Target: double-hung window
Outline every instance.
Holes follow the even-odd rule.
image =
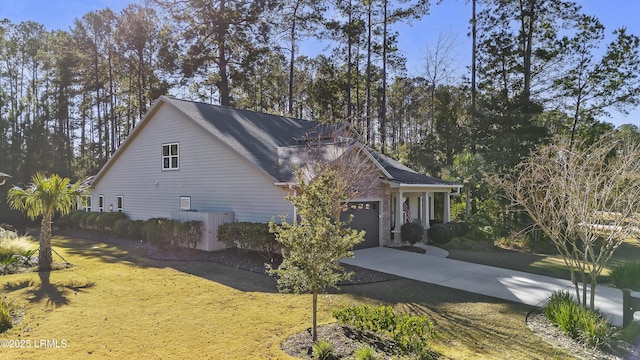
[[[90,195],[88,195],[83,198],[83,206],[86,212],[91,212],[92,210],[92,196]]]
[[[179,143],[170,143],[168,144],[162,144],[162,170],[179,170]]]
[[[100,212],[104,212],[104,195],[99,195],[98,200],[98,211]]]
[[[123,212],[123,203],[124,197],[122,195],[118,195],[117,198],[117,211],[119,212]]]

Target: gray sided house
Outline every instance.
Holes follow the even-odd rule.
[[[450,195],[459,192],[460,185],[420,174],[358,143],[358,135],[347,125],[320,125],[314,122],[183,100],[161,96],[111,158],[91,181],[90,194],[83,206],[86,211],[124,211],[130,219],[137,220],[160,217],[182,220],[203,220],[205,227],[199,249],[216,250],[225,246],[217,240],[217,225],[231,221],[267,222],[279,215],[295,216],[295,208],[284,197],[297,189],[293,168],[300,167],[308,177],[313,177],[313,163],[319,161],[341,164],[344,169],[360,177],[354,180],[353,199],[342,208],[344,216],[354,215],[351,227],[368,231],[365,240],[358,248],[387,245],[400,242],[400,226],[408,221],[421,221],[427,229],[434,216],[434,195],[442,192],[442,218],[446,223],[450,218]]]

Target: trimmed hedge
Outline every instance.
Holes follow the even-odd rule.
[[[98,230],[103,231],[108,229],[112,231],[117,220],[126,219],[127,217],[125,213],[121,212],[103,212],[98,215],[95,221],[95,228]]]
[[[424,228],[421,223],[415,222],[406,223],[401,226],[401,237],[402,241],[413,245],[418,242],[421,241],[424,233]]]
[[[430,240],[436,243],[447,244],[453,237],[463,237],[467,233],[468,233],[471,227],[468,223],[462,222],[450,222],[443,224],[436,224],[432,225],[430,229],[427,230]]]
[[[276,253],[280,249],[280,245],[275,239],[275,235],[269,232],[269,227],[267,223],[237,222],[221,224],[218,229],[218,240],[224,242],[227,247],[236,247],[241,249],[245,249],[265,252],[271,260],[273,259]]]
[[[112,234],[117,237],[122,238],[127,237],[129,222],[131,221],[127,219],[117,219],[112,229]]]
[[[164,248],[171,246],[178,247],[188,247],[192,249],[196,247],[201,237],[202,225],[202,221],[191,221],[181,222],[177,220],[162,218],[152,218],[145,221],[142,227],[142,235],[145,240],[158,246]]]
[[[165,218],[150,218],[144,222],[142,230],[143,239],[148,242],[159,246],[162,248],[166,248],[171,244],[171,240],[172,220]]]
[[[625,263],[615,266],[611,271],[609,275],[610,280],[614,283],[615,287],[621,289],[628,288],[634,291],[640,291],[640,262],[636,261],[635,262]]]
[[[126,236],[131,239],[142,239],[144,238],[143,233],[144,221],[140,220],[133,220],[128,223],[127,230],[127,234]]]

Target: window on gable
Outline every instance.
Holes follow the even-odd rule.
[[[123,197],[122,195],[118,195],[117,198],[117,211],[119,212],[123,212]]]
[[[98,211],[100,212],[104,212],[104,195],[99,195],[98,202]]]
[[[162,144],[162,170],[175,170],[179,169],[179,143],[171,143],[169,144]]]

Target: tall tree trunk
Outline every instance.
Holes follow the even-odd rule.
[[[347,71],[347,91],[346,95],[347,109],[347,118],[350,123],[352,122],[352,112],[351,95],[352,83],[351,85],[352,77],[352,20],[352,7],[351,0],[349,0],[348,7],[347,39],[348,56]]]
[[[476,63],[477,41],[477,37],[476,4],[477,0],[472,0],[472,54],[471,77],[471,125],[475,127],[476,105]],[[475,147],[475,143],[473,146]]]
[[[523,62],[524,66],[523,73],[524,80],[523,91],[524,100],[528,101],[530,99],[531,91],[531,81],[532,47],[535,17],[535,6],[534,8],[535,1],[529,0],[527,9],[521,8],[522,12],[527,12],[529,16],[522,16],[522,30],[526,36],[524,37],[523,41],[525,42],[524,47]]]
[[[317,303],[318,293],[317,289],[313,289],[312,308],[312,339],[313,343],[317,343]]]
[[[43,216],[41,223],[41,227],[39,256],[39,271],[50,271],[52,268],[52,260],[51,237],[51,230],[52,214],[46,212]]]
[[[297,20],[297,13],[300,3],[296,0],[292,18],[292,23],[290,35],[291,46],[290,51],[289,73],[288,96],[288,112],[290,116],[293,115],[293,98],[294,76],[295,47],[296,44],[295,39],[295,35]]]
[[[366,108],[365,112],[366,122],[366,141],[367,145],[372,146],[371,135],[371,70],[372,36],[372,0],[368,0],[368,21],[367,28],[368,26],[367,45],[367,55],[366,78]]]
[[[219,70],[219,75],[220,79],[217,81],[217,85],[219,92],[221,105],[226,106],[230,106],[230,90],[227,70],[228,66],[228,61],[226,51],[226,38],[229,25],[225,21],[229,20],[221,20],[221,24],[217,25],[219,26],[217,35],[218,51],[218,59],[217,59]],[[226,4],[224,0],[220,2],[220,14],[226,14]]]
[[[383,14],[384,18],[383,23],[383,34],[382,57],[382,99],[380,117],[380,138],[381,142],[380,147],[381,154],[385,154],[386,132],[386,108],[387,76],[386,70],[387,60],[387,25],[388,17],[387,10],[388,0],[383,0]]]

